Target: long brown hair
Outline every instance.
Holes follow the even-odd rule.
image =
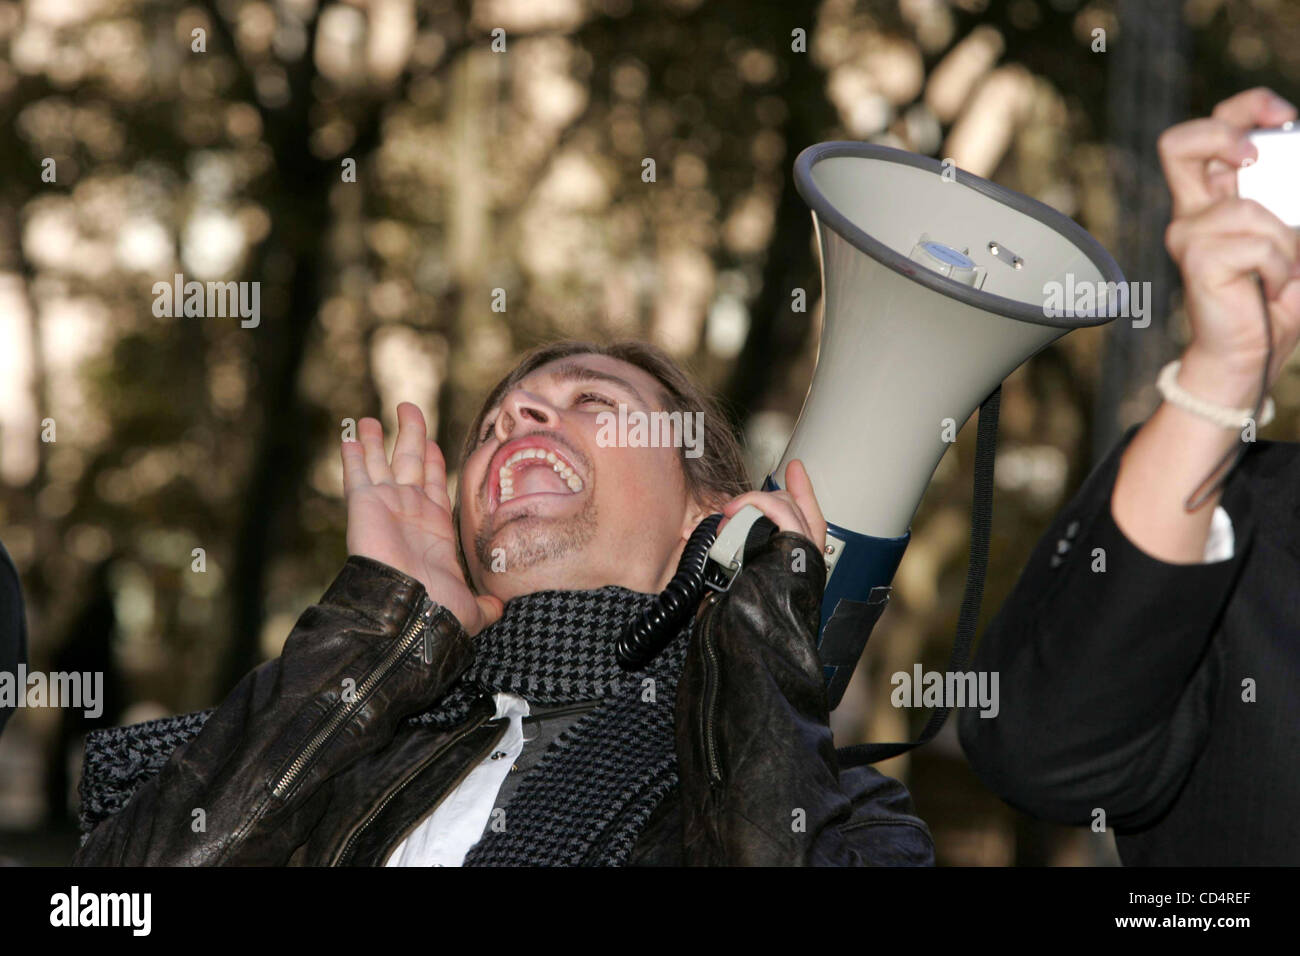
[[[526,353],[519,362],[488,394],[467,433],[461,449],[461,467],[475,449],[485,416],[517,383],[537,369],[557,360],[583,354],[593,354],[623,361],[649,374],[663,389],[664,411],[703,412],[703,454],[694,458],[680,456],[688,491],[699,503],[717,506],[751,489],[742,448],[718,400],[700,386],[665,352],[652,344],[625,338],[604,344],[578,340],[564,340],[542,345]],[[458,492],[453,514],[458,551],[467,582],[473,586],[460,542],[460,496]]]

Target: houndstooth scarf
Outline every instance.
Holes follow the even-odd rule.
[[[610,586],[588,591],[543,591],[511,599],[499,621],[476,636],[474,661],[436,706],[406,720],[450,728],[464,722],[475,699],[483,694],[507,690],[539,705],[563,705],[598,699],[602,702],[566,730],[521,784],[510,802],[507,827],[498,832],[490,829],[466,856],[466,866],[527,865],[623,865],[654,809],[678,783],[673,714],[678,680],[687,650],[686,630],[645,670],[625,673],[616,663],[612,645],[625,626],[654,601],[654,596]],[[212,710],[89,733],[81,792],[81,823],[83,834],[124,806],[135,789],[160,772],[174,750],[196,736]]]

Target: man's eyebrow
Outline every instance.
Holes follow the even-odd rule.
[[[648,404],[640,392],[630,382],[619,376],[587,366],[577,362],[565,362],[549,373],[557,382],[602,381],[617,385],[625,389],[643,405]]]

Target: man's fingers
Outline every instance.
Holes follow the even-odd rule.
[[[423,415],[419,408],[413,404],[404,402],[397,405],[398,429],[392,460],[392,473],[398,484],[421,486],[425,477],[425,452],[427,429]]]
[[[426,443],[424,462],[424,493],[435,503],[450,513],[451,507],[447,485],[445,459],[437,443],[430,438]]]
[[[360,420],[357,426],[358,437],[363,449],[365,467],[371,484],[393,483],[394,479],[384,448],[382,424],[376,419],[367,417]]]
[[[343,441],[341,445],[341,453],[343,468],[343,481],[345,496],[349,495],[356,489],[371,484],[365,465],[363,446],[357,441]]]
[[[1227,123],[1244,135],[1257,128],[1275,127],[1296,119],[1297,113],[1295,106],[1268,88],[1258,87],[1235,95],[1217,105],[1212,114],[1213,119]],[[1207,180],[1211,194],[1218,196],[1237,196],[1236,176],[1240,164],[1230,164],[1214,158],[1207,167]],[[1254,159],[1256,155],[1246,158]]]
[[[1218,104],[1211,117],[1178,124],[1163,133],[1158,142],[1158,152],[1173,197],[1175,217],[1195,212],[1219,198],[1235,195],[1235,172],[1243,163],[1257,158],[1257,151],[1246,136],[1250,130],[1260,127],[1273,127],[1295,119],[1298,112],[1294,106],[1268,89],[1260,87],[1236,95]]]
[[[811,537],[820,547],[824,547],[827,530],[827,524],[815,495],[810,476],[801,460],[795,459],[787,467],[785,475],[786,485],[807,522],[812,533]]]
[[[1168,251],[1176,259],[1181,259],[1189,243],[1204,236],[1215,234],[1244,233],[1256,233],[1269,238],[1284,249],[1300,250],[1300,236],[1262,205],[1252,200],[1232,199],[1219,202],[1185,218],[1173,220],[1166,234]]]
[[[728,518],[733,516],[746,505],[754,505],[782,531],[792,531],[813,539],[813,535],[803,515],[788,492],[778,491],[776,492],[748,492],[733,499],[724,506],[723,513]]]
[[[1189,248],[1184,266],[1204,287],[1215,288],[1237,280],[1253,271],[1258,271],[1264,281],[1268,298],[1275,299],[1291,279],[1291,271],[1295,260],[1293,252],[1289,254],[1268,237],[1255,234],[1229,234],[1208,237]]]
[[[1219,103],[1212,112],[1212,117],[1244,130],[1259,127],[1277,126],[1296,118],[1296,107],[1266,87],[1257,87],[1237,94]]]
[[[1174,203],[1174,215],[1180,217],[1194,213],[1219,198],[1212,189],[1208,176],[1208,164],[1215,159],[1235,169],[1245,161],[1257,157],[1257,151],[1245,136],[1245,131],[1219,119],[1201,119],[1182,123],[1165,131],[1159,138],[1158,151]]]

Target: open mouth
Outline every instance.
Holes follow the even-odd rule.
[[[586,485],[570,461],[551,444],[541,439],[521,439],[504,459],[494,463],[495,469],[491,476],[490,494],[492,511],[505,504],[535,494],[573,495],[581,492]]]

